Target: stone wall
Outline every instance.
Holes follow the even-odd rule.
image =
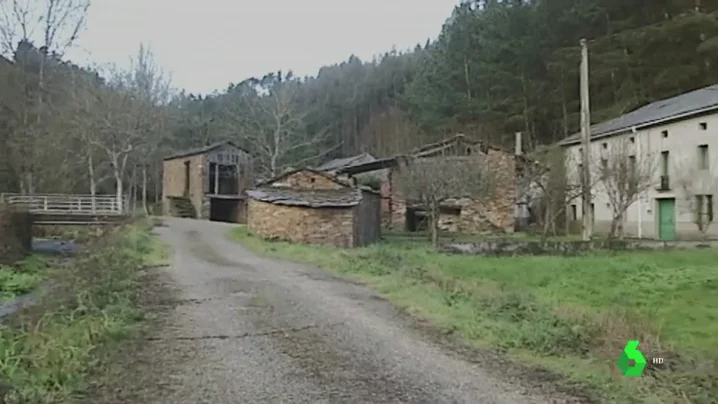
[[[250,199],[248,203],[248,226],[258,236],[269,239],[275,239],[300,243],[322,245],[331,245],[341,247],[353,247],[353,208],[313,208],[273,204]]]
[[[184,196],[185,182],[185,162],[189,160],[190,166],[190,173],[189,196],[199,217],[206,218],[208,214],[208,210],[204,203],[204,195],[208,179],[205,174],[206,170],[205,155],[195,155],[182,158],[178,158],[164,161],[163,168],[163,214],[170,215],[170,202],[168,197],[180,197]]]
[[[0,264],[6,264],[15,262],[25,257],[30,253],[32,246],[32,217],[30,213],[25,211],[4,208],[0,205]]]
[[[290,187],[296,189],[308,190],[321,189],[341,189],[347,187],[325,176],[308,170],[301,170],[278,180],[269,185],[274,186]]]
[[[460,215],[450,214],[441,214],[440,219],[440,229],[445,231],[469,233],[500,232],[513,233],[515,222],[514,218],[516,199],[515,157],[511,154],[500,150],[488,149],[488,155],[491,181],[494,185],[489,199],[479,199],[463,198],[447,200],[444,205],[460,208]],[[390,176],[390,188],[392,193],[391,204],[391,217],[390,228],[401,231],[405,229],[406,202],[402,196],[399,176],[395,170]]]
[[[718,242],[714,241],[696,241],[692,242],[682,241],[665,242],[654,240],[608,240],[578,241],[547,241],[543,242],[537,241],[503,240],[498,239],[474,243],[449,243],[441,246],[441,251],[445,253],[491,256],[547,255],[556,255],[571,256],[580,255],[593,250],[609,250],[614,251],[637,250],[680,249],[692,249],[715,248]]]

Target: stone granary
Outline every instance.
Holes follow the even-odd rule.
[[[367,189],[358,188],[342,181],[328,174],[310,169],[300,169],[287,173],[258,185],[256,189],[248,191],[248,225],[253,232],[261,237],[294,242],[342,247],[356,247],[363,246],[378,240],[381,236],[380,198],[377,192]]]
[[[514,153],[486,145],[481,142],[471,140],[460,134],[443,141],[427,145],[404,155],[381,159],[374,161],[337,170],[339,174],[352,176],[377,170],[389,169],[387,189],[384,193],[388,194],[390,214],[385,226],[393,230],[406,231],[418,231],[426,226],[424,207],[414,201],[408,201],[402,196],[400,180],[400,161],[410,161],[407,157],[423,159],[440,158],[481,154],[488,158],[496,190],[490,199],[479,197],[459,197],[445,201],[441,208],[439,226],[442,231],[469,233],[496,232],[513,232],[515,225],[517,175],[516,170],[516,161],[517,157]]]
[[[169,156],[164,159],[163,166],[163,215],[190,217],[209,220],[246,223],[246,190],[253,186],[254,179],[251,154],[228,140]]]

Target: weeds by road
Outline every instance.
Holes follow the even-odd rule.
[[[91,242],[87,252],[78,258],[75,264],[51,270],[52,289],[44,293],[41,301],[0,327],[0,380],[7,385],[6,403],[65,403],[81,397],[87,385],[88,377],[102,365],[101,360],[106,352],[112,350],[121,341],[139,330],[144,313],[137,304],[140,268],[154,264],[164,257],[163,249],[150,234],[151,226],[144,224],[123,227]]]
[[[47,275],[45,271],[48,265],[46,260],[39,256],[33,255],[13,266],[5,265],[0,265],[0,303],[6,302],[24,294],[31,292],[37,288]]]
[[[253,250],[275,257],[316,264],[328,270],[365,283],[375,288],[389,300],[476,347],[498,349],[520,362],[545,368],[562,375],[567,382],[576,383],[602,402],[649,403],[684,402],[713,403],[718,394],[718,307],[718,274],[715,269],[718,250],[704,250],[627,253],[600,252],[572,258],[554,257],[485,258],[443,255],[414,244],[386,243],[366,248],[349,250],[264,241],[252,236],[244,227],[232,231],[231,236]],[[620,375],[615,364],[627,340],[637,339],[650,364],[642,377],[633,378]],[[664,365],[652,366],[651,358],[663,358]]]

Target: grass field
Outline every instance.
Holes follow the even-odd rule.
[[[439,254],[416,242],[387,242],[367,248],[349,250],[262,241],[240,226],[231,233],[232,238],[263,254],[320,265],[327,270],[365,283],[379,291],[390,301],[448,331],[456,333],[475,346],[500,350],[522,363],[544,367],[563,375],[566,382],[578,383],[600,401],[616,403],[665,403],[680,402],[713,403],[718,394],[718,251],[712,249],[623,253],[598,252],[578,257],[531,257],[489,258]],[[639,339],[640,349],[647,358],[660,357],[666,362],[661,366],[649,367],[642,377],[631,378],[620,375],[615,363],[628,339]]]
[[[165,254],[164,248],[150,235],[150,225],[142,224],[128,226],[90,242],[88,252],[79,257],[74,264],[46,271],[47,278],[52,281],[52,292],[45,294],[41,301],[0,326],[0,402],[15,403],[66,403],[82,397],[89,378],[103,366],[102,358],[139,329],[145,314],[137,304],[140,268],[163,261]]]

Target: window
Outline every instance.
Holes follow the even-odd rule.
[[[661,154],[661,175],[664,176],[668,176],[668,172],[669,172],[668,168],[669,162],[669,151],[662,151]]]
[[[455,216],[460,216],[461,212],[461,207],[451,206],[440,206],[439,210],[440,214]]]
[[[668,131],[666,130],[664,130],[660,133],[662,133],[662,137],[665,138],[669,137],[668,136]]]
[[[590,205],[591,218],[592,222],[595,222],[595,205],[596,204],[592,203]]]
[[[312,177],[310,179],[310,183],[315,183],[316,179]]]
[[[700,128],[703,130],[707,130],[707,123],[705,122],[701,122],[700,124]]]
[[[576,220],[578,219],[577,210],[577,206],[576,204],[572,204],[571,207],[571,219],[575,221]]]
[[[601,177],[605,179],[608,175],[609,173],[608,160],[605,158],[601,158]]]
[[[630,137],[630,139],[629,139],[631,143],[635,143],[635,137]]]
[[[698,147],[698,151],[699,155],[698,157],[699,169],[704,170],[710,169],[709,168],[709,162],[708,145],[701,145],[699,146]]]
[[[602,143],[602,145],[603,149],[607,149],[608,147],[608,146],[607,142],[606,142]]]
[[[712,222],[714,218],[713,207],[713,202],[712,195],[705,195],[706,215],[708,222]]]
[[[636,169],[636,157],[635,155],[631,155],[630,157],[629,155],[629,167],[628,167],[631,173],[634,173]]]
[[[694,214],[696,223],[703,224],[709,223],[713,222],[714,218],[713,207],[713,202],[712,195],[696,195],[695,199],[696,205]]]

